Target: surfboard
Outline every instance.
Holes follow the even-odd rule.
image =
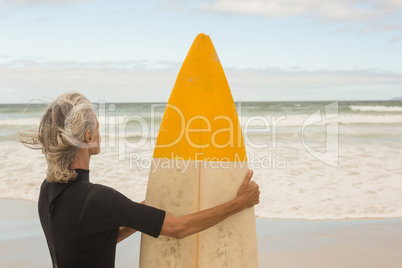
[[[209,36],[200,33],[195,39],[182,65],[166,107],[156,142],[149,177],[145,203],[164,210],[174,216],[181,216],[216,206],[235,198],[248,170],[246,151],[236,109],[230,89],[218,56]],[[220,223],[204,231],[180,240],[163,236],[156,239],[142,233],[141,239],[140,268],[180,267],[187,268],[258,267],[258,259],[257,240],[254,208],[249,208],[228,218]]]

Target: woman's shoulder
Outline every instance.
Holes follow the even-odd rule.
[[[91,182],[87,189],[84,204],[87,203],[97,204],[103,207],[103,206],[108,205],[112,202],[113,202],[116,196],[117,191],[111,187],[105,185],[99,184],[93,184]]]

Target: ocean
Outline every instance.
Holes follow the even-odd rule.
[[[347,101],[307,102],[239,102],[236,106],[243,132],[249,165],[254,171],[254,179],[260,186],[261,193],[260,204],[255,207],[257,217],[276,219],[309,219],[313,220],[332,219],[402,218],[402,101]],[[148,175],[151,167],[153,148],[166,103],[95,103],[94,107],[98,115],[102,138],[101,153],[91,158],[91,182],[111,186],[136,201],[142,201],[145,197]],[[29,150],[17,142],[17,130],[36,130],[47,104],[0,104],[0,198],[37,200],[40,186],[46,170],[45,158],[40,151]]]

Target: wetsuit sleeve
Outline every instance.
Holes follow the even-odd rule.
[[[154,237],[159,237],[165,216],[165,211],[149,206],[139,203],[134,202],[122,194],[120,192],[116,191],[113,202],[112,201],[111,212],[112,216],[115,220],[118,227],[123,226],[130,227],[134,229]]]

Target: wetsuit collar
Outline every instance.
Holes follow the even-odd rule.
[[[59,195],[62,192],[68,187],[76,181],[81,179],[89,182],[89,170],[81,169],[75,169],[78,175],[76,179],[67,183],[48,183],[48,196],[49,204],[50,206],[53,202]]]
[[[89,181],[89,174],[90,170],[82,169],[74,169],[77,173],[78,174],[77,179],[79,179],[79,178],[84,180]]]

